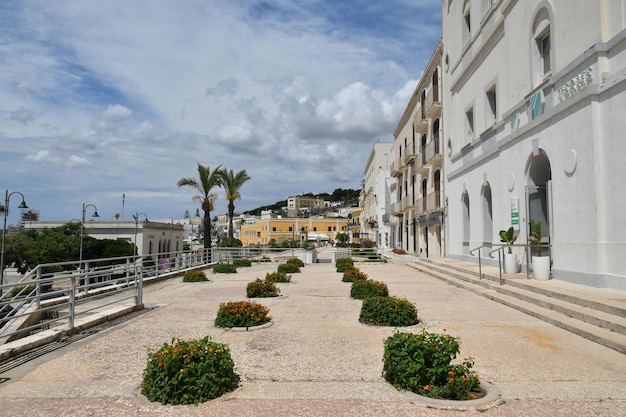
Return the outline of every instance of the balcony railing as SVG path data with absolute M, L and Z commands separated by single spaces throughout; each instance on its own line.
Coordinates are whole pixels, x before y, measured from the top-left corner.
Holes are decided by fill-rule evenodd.
M 426 149 L 420 152 L 420 156 L 417 168 L 420 169 L 425 166 L 432 165 L 441 161 L 441 147 L 439 138 L 435 138 L 426 144 Z
M 436 210 L 441 208 L 441 197 L 439 192 L 434 192 L 427 194 L 426 198 L 421 198 L 417 201 L 416 206 L 416 213 L 417 215 L 425 213 Z
M 440 100 L 439 87 L 438 85 L 433 85 L 428 91 L 425 98 L 425 102 L 422 105 L 422 118 L 425 119 L 430 118 L 434 118 L 436 111 L 440 109 L 441 104 Z

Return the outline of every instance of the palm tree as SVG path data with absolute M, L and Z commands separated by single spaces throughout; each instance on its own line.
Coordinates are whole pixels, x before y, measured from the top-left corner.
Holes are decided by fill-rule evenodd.
M 252 178 L 247 175 L 246 170 L 242 170 L 236 173 L 234 173 L 232 169 L 228 171 L 225 167 L 221 172 L 221 183 L 225 191 L 225 196 L 228 201 L 229 229 L 229 245 L 233 247 L 233 220 L 235 207 L 234 202 L 237 199 L 241 199 L 240 189 L 245 182 Z
M 218 195 L 211 192 L 212 188 L 221 186 L 221 165 L 212 171 L 208 166 L 204 166 L 199 163 L 197 168 L 199 177 L 198 179 L 184 177 L 177 182 L 178 187 L 187 186 L 194 188 L 200 193 L 191 197 L 195 201 L 200 200 L 202 208 L 204 212 L 203 224 L 204 232 L 204 248 L 211 248 L 211 224 L 210 213 L 214 208 L 214 202 Z M 209 255 L 210 258 L 210 250 Z

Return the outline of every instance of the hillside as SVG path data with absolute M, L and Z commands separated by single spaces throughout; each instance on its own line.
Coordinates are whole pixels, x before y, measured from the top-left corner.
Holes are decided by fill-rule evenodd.
M 303 194 L 304 196 L 313 197 L 318 197 L 322 198 L 326 201 L 337 202 L 342 202 L 344 206 L 354 206 L 358 205 L 358 201 L 360 190 L 342 189 L 335 189 L 331 194 L 327 193 L 322 193 L 318 194 L 308 193 Z M 282 200 L 270 205 L 262 206 L 249 211 L 247 212 L 253 215 L 260 215 L 262 210 L 272 210 L 273 212 L 280 213 L 283 207 L 287 206 L 287 200 Z

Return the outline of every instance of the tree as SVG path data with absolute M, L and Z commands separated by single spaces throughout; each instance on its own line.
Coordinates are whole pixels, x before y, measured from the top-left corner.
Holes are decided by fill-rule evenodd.
M 240 189 L 247 180 L 251 179 L 247 174 L 246 170 L 242 170 L 236 173 L 234 173 L 232 169 L 228 171 L 225 167 L 221 172 L 221 183 L 225 191 L 226 197 L 228 201 L 229 231 L 229 246 L 233 247 L 233 222 L 235 206 L 233 202 L 237 199 L 241 199 Z
M 222 186 L 221 179 L 220 165 L 213 172 L 208 166 L 204 166 L 198 163 L 198 179 L 186 177 L 179 180 L 177 184 L 180 187 L 186 186 L 194 188 L 199 194 L 192 197 L 192 201 L 200 200 L 202 209 L 204 212 L 203 222 L 204 236 L 204 248 L 210 249 L 211 245 L 211 222 L 210 213 L 214 208 L 214 202 L 218 195 L 210 192 L 214 187 L 218 187 Z M 210 250 L 209 252 L 209 261 L 210 259 Z

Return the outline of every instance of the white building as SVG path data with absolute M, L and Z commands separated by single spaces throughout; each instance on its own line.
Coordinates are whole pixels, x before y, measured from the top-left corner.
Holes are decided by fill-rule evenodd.
M 360 236 L 362 240 L 367 239 L 375 242 L 378 248 L 383 249 L 390 248 L 390 231 L 389 222 L 385 223 L 383 217 L 390 205 L 390 194 L 388 189 L 386 180 L 389 176 L 389 167 L 388 163 L 389 155 L 393 148 L 393 143 L 385 143 L 377 142 L 373 146 L 364 169 L 364 184 L 361 196 L 361 204 L 362 212 L 360 217 L 361 223 L 361 231 Z
M 621 137 L 626 130 L 626 119 L 623 114 L 626 107 L 626 5 L 624 0 L 483 0 L 479 1 L 443 0 L 442 5 L 443 31 L 443 112 L 445 124 L 445 163 L 446 193 L 449 203 L 447 228 L 449 257 L 472 261 L 478 258 L 469 255 L 471 249 L 500 244 L 498 231 L 513 225 L 519 232 L 518 243 L 527 243 L 530 220 L 542 220 L 545 250 L 551 257 L 553 278 L 593 286 L 626 289 L 626 235 L 625 214 L 626 141 Z M 528 263 L 519 247 L 518 254 L 523 264 Z

